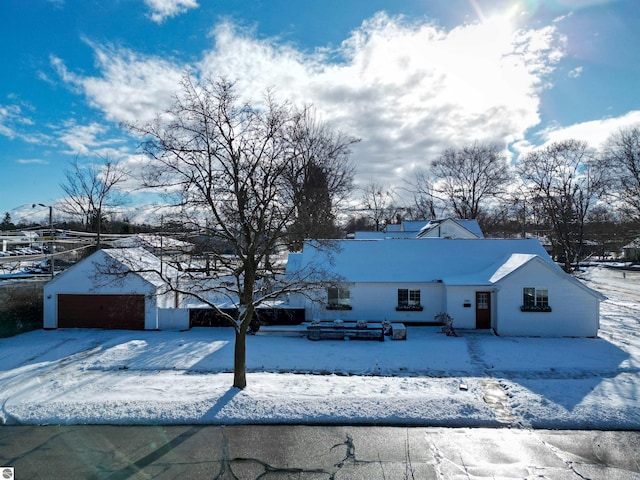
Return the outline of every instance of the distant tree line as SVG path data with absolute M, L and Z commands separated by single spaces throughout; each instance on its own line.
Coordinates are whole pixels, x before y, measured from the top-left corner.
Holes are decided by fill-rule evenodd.
M 587 255 L 618 251 L 622 246 L 640 235 L 640 126 L 624 129 L 613 135 L 598 152 L 583 141 L 569 140 L 553 143 L 524 155 L 514 165 L 508 162 L 506 152 L 496 145 L 477 142 L 458 148 L 448 149 L 413 172 L 402 187 L 395 189 L 375 181 L 356 189 L 353 180 L 356 171 L 349 159 L 350 147 L 357 140 L 335 132 L 317 120 L 312 109 L 307 107 L 296 113 L 287 133 L 296 139 L 294 155 L 301 165 L 291 164 L 283 174 L 295 204 L 295 219 L 287 228 L 290 249 L 299 249 L 306 238 L 340 238 L 359 230 L 381 230 L 387 225 L 403 221 L 450 217 L 477 220 L 488 238 L 536 236 L 549 242 L 555 258 L 568 270 Z M 98 233 L 106 233 L 127 234 L 159 231 L 181 233 L 191 228 L 183 222 L 168 220 L 162 225 L 134 224 L 126 218 L 117 219 L 111 214 L 114 208 L 125 203 L 126 195 L 121 188 L 130 174 L 116 162 L 108 158 L 101 158 L 85 167 L 76 159 L 65 173 L 65 181 L 60 185 L 67 194 L 61 206 L 66 220 L 56 223 L 59 228 Z M 0 225 L 2 231 L 36 227 L 36 223 L 14 222 L 7 211 Z M 229 252 L 228 242 L 219 246 Z
M 593 149 L 585 142 L 574 140 L 555 142 L 526 154 L 515 164 L 508 163 L 506 151 L 495 145 L 477 143 L 446 150 L 413 173 L 399 192 L 380 184 L 372 183 L 362 188 L 362 202 L 346 223 L 347 232 L 358 230 L 379 230 L 385 226 L 402 220 L 439 218 L 449 216 L 462 219 L 476 219 L 488 237 L 513 237 L 536 236 L 549 242 L 554 256 L 568 271 L 588 254 L 619 250 L 621 246 L 640 235 L 640 126 L 622 130 L 611 136 L 600 151 Z

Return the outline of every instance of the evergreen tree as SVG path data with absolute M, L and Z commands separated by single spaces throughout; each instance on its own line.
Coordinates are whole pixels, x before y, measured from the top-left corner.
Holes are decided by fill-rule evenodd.
M 12 222 L 11 216 L 9 212 L 6 212 L 5 215 L 4 219 L 0 225 L 0 230 L 4 231 L 17 229 L 16 228 L 16 227 Z

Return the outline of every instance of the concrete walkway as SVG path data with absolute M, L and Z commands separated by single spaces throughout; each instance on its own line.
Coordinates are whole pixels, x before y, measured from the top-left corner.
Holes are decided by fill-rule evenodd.
M 138 427 L 116 426 L 2 426 L 0 430 L 0 465 L 13 467 L 15 479 L 144 479 L 303 479 L 307 480 L 442 479 L 515 478 L 576 479 L 640 479 L 640 432 L 558 431 L 511 429 L 470 429 L 332 426 L 158 426 Z

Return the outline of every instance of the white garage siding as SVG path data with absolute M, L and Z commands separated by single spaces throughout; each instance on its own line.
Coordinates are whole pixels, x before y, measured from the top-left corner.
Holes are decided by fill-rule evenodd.
M 158 329 L 157 310 L 158 306 L 171 306 L 173 302 L 173 296 L 169 294 L 164 294 L 162 289 L 158 286 L 134 271 L 129 271 L 125 274 L 107 274 L 114 264 L 126 270 L 126 266 L 119 262 L 119 258 L 150 261 L 159 261 L 156 257 L 141 249 L 115 249 L 98 251 L 57 276 L 44 286 L 44 316 L 43 323 L 45 329 L 59 328 L 58 316 L 59 312 L 59 295 L 93 295 L 116 296 L 106 298 L 118 298 L 117 296 L 135 296 L 144 298 L 144 329 L 153 330 Z M 122 320 L 115 321 L 113 326 L 108 324 L 100 326 L 100 321 L 94 323 L 87 319 L 86 324 L 101 328 L 113 328 L 118 325 L 126 325 L 126 321 Z M 87 307 L 86 302 L 82 302 L 86 312 Z M 97 307 L 104 302 L 96 301 Z M 107 317 L 102 317 L 104 324 Z M 96 317 L 101 318 L 97 311 Z M 73 320 L 82 323 L 80 319 Z

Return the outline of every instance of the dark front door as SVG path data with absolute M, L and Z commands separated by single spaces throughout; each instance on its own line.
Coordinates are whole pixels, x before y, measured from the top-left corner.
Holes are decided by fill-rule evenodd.
M 491 301 L 490 292 L 476 292 L 476 329 L 487 329 L 491 327 Z

